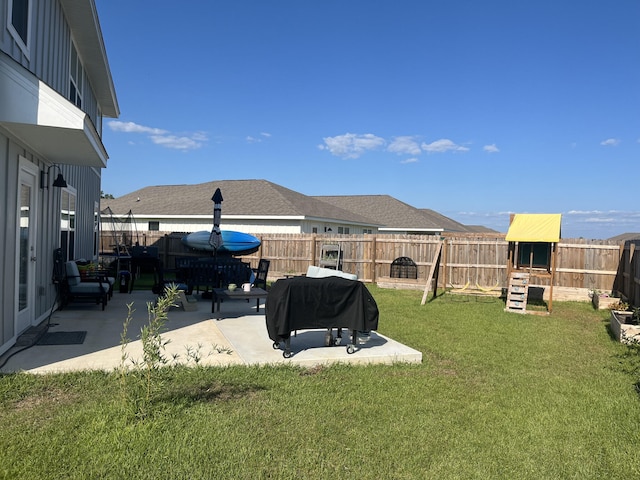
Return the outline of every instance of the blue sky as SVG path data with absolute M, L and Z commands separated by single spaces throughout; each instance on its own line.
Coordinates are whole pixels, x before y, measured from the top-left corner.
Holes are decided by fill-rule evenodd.
M 416 207 L 433 209 L 465 224 L 480 224 L 506 232 L 510 213 L 563 213 L 562 237 L 606 238 L 625 232 L 640 232 L 639 174 L 640 131 L 640 1 L 477 0 L 229 0 L 176 2 L 163 0 L 95 0 L 121 110 L 120 119 L 105 119 L 103 140 L 111 158 L 103 175 L 103 191 L 116 197 L 150 185 L 190 184 L 227 179 L 265 179 L 307 195 L 387 194 Z

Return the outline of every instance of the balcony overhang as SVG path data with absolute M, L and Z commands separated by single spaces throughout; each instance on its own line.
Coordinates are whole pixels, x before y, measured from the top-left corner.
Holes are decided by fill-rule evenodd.
M 28 147 L 51 163 L 81 165 L 102 168 L 106 168 L 108 155 L 94 126 L 87 114 L 75 106 L 68 100 L 4 54 L 0 55 L 0 125 Z

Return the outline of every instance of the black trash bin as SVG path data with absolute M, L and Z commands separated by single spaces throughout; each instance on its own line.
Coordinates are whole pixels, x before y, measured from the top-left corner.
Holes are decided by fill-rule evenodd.
M 130 283 L 131 275 L 129 271 L 124 270 L 119 272 L 119 292 L 122 293 L 129 293 L 129 287 Z

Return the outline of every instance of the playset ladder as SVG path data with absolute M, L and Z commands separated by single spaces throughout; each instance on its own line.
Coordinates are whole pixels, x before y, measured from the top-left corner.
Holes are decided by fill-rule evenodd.
M 507 295 L 506 310 L 507 311 L 518 313 L 526 313 L 526 308 L 528 296 L 528 288 L 531 274 L 522 272 L 512 272 L 509 278 L 508 291 Z

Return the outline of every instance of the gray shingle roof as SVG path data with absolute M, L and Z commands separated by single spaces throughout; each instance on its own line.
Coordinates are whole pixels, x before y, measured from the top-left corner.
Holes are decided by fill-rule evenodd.
M 465 225 L 460 223 L 433 210 L 429 209 L 419 209 L 421 212 L 446 231 L 449 232 L 470 232 L 469 228 Z
M 639 240 L 640 238 L 640 233 L 627 232 L 627 233 L 622 234 L 612 237 L 608 239 L 613 241 L 622 242 L 633 240 Z
M 220 188 L 223 197 L 222 210 L 222 217 L 235 215 L 252 216 L 278 216 L 329 219 L 364 225 L 379 225 L 379 222 L 353 212 L 294 191 L 265 180 L 222 180 L 190 185 L 170 185 L 146 187 L 114 199 L 102 199 L 101 210 L 109 206 L 115 214 L 124 215 L 131 209 L 134 216 L 152 217 L 160 215 L 164 216 L 193 215 L 213 215 L 213 203 L 211 199 L 216 188 Z
M 387 228 L 393 228 L 405 230 L 420 230 L 439 231 L 443 227 L 419 209 L 387 195 L 356 195 L 354 196 L 318 196 L 312 197 L 372 219 L 381 223 Z

